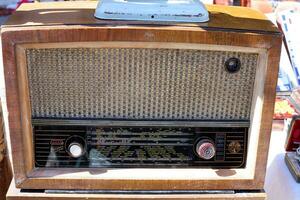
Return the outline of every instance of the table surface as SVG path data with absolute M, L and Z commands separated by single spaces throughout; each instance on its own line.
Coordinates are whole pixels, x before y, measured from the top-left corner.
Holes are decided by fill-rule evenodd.
M 300 200 L 300 184 L 295 181 L 287 167 L 284 160 L 285 155 L 285 151 L 284 146 L 286 138 L 287 133 L 283 129 L 283 121 L 279 122 L 273 122 L 273 129 L 271 137 L 267 169 L 265 184 L 265 190 L 268 196 L 268 200 Z

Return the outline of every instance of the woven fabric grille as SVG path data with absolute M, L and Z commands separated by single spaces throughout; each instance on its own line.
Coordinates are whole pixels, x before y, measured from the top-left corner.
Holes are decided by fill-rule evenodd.
M 230 52 L 202 50 L 168 49 L 108 48 L 56 48 L 52 49 L 26 49 L 32 117 L 37 118 L 80 118 L 103 119 L 148 119 L 153 120 L 157 119 L 174 120 L 249 120 L 253 88 L 258 57 L 258 53 Z M 224 63 L 230 57 L 240 58 L 242 66 L 239 72 L 231 74 L 225 70 Z

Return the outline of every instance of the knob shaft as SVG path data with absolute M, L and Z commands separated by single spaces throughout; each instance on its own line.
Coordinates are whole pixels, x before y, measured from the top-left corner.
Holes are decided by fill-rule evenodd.
M 196 146 L 196 152 L 199 157 L 206 160 L 212 159 L 215 155 L 216 153 L 216 149 L 214 144 L 213 141 L 212 141 L 208 139 L 203 139 L 199 141 Z

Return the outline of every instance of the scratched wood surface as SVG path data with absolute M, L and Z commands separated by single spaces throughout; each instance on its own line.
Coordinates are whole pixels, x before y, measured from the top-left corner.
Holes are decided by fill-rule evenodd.
M 21 27 L 38 26 L 61 25 L 80 25 L 91 26 L 95 25 L 122 26 L 131 25 L 152 27 L 150 26 L 166 25 L 171 26 L 173 29 L 177 27 L 191 27 L 195 30 L 200 29 L 208 29 L 212 30 L 217 29 L 226 29 L 228 30 L 233 29 L 241 31 L 260 32 L 278 32 L 277 28 L 261 13 L 255 10 L 249 8 L 243 7 L 227 6 L 227 7 L 216 5 L 205 5 L 210 13 L 210 20 L 206 23 L 187 23 L 165 22 L 152 22 L 130 21 L 106 20 L 100 20 L 93 17 L 97 2 L 84 2 L 70 2 L 66 3 L 62 2 L 37 3 L 27 4 L 22 4 L 17 13 L 11 16 L 8 21 L 3 27 Z
M 0 200 L 5 200 L 6 193 L 9 187 L 10 183 L 12 179 L 12 173 L 9 159 L 7 153 L 5 142 L 4 133 L 4 122 L 3 120 L 2 109 L 0 105 Z
M 41 191 L 32 193 L 28 192 L 22 192 L 14 186 L 14 181 L 12 183 L 7 194 L 7 200 L 71 200 L 69 199 L 76 200 L 84 200 L 88 199 L 93 200 L 136 200 L 140 199 L 163 200 L 197 200 L 195 199 L 204 200 L 266 200 L 266 193 L 262 191 L 253 191 L 230 194 L 221 193 L 217 194 L 158 194 L 154 195 L 148 194 L 63 194 L 61 193 L 53 194 L 42 192 Z

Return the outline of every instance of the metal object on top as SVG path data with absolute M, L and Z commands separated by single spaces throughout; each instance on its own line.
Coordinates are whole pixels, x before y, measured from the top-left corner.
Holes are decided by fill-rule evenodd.
M 299 161 L 300 163 L 300 147 L 298 147 L 295 154 L 295 159 Z
M 190 22 L 205 22 L 209 20 L 209 14 L 203 3 L 199 0 L 101 0 L 98 4 L 94 15 L 96 18 L 103 19 L 126 20 L 158 21 Z

